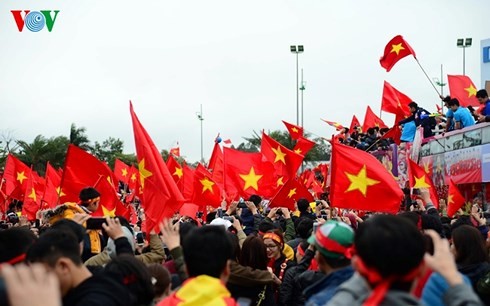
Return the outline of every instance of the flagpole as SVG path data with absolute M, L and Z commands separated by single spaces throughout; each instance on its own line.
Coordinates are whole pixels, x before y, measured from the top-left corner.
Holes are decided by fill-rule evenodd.
M 42 204 L 44 201 L 44 199 L 46 191 L 47 181 L 48 183 L 47 171 L 49 163 L 49 161 L 47 161 L 45 176 L 45 190 L 41 199 L 40 204 L 40 208 L 42 208 Z
M 429 82 L 432 86 L 436 92 L 439 97 L 440 95 L 440 93 L 433 83 L 432 81 L 422 66 L 417 58 L 414 57 L 417 63 L 421 69 L 422 71 L 425 75 Z

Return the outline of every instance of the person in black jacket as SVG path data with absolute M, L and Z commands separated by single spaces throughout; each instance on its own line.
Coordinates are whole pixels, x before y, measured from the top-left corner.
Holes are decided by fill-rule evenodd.
M 398 122 L 398 126 L 414 120 L 416 126 L 422 126 L 423 130 L 424 138 L 434 136 L 433 130 L 436 125 L 436 121 L 434 117 L 431 117 L 429 112 L 423 108 L 419 107 L 417 103 L 412 101 L 408 105 L 412 114 L 412 115 Z

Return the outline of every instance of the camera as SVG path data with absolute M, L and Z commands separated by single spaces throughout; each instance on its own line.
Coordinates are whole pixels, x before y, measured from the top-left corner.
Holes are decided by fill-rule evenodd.
M 234 219 L 233 217 L 229 216 L 223 216 L 222 218 L 225 220 L 227 220 L 233 223 Z
M 240 198 L 238 204 L 239 205 L 236 207 L 241 208 L 244 209 L 242 208 L 247 208 L 247 206 L 243 198 Z

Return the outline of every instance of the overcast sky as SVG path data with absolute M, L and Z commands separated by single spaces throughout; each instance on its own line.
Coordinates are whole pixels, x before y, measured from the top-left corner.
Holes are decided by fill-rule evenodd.
M 170 149 L 178 140 L 182 154 L 192 162 L 200 159 L 200 124 L 196 115 L 202 103 L 204 122 L 204 157 L 208 160 L 217 132 L 237 145 L 254 131 L 284 129 L 281 120 L 296 122 L 296 62 L 288 47 L 293 44 L 304 44 L 305 52 L 299 56 L 299 66 L 303 68 L 306 87 L 304 94 L 304 124 L 307 131 L 322 137 L 330 137 L 335 131 L 319 119 L 335 121 L 348 125 L 354 113 L 362 122 L 367 104 L 379 113 L 383 81 L 387 81 L 429 110 L 434 110 L 439 98 L 412 57 L 406 57 L 387 74 L 378 63 L 387 42 L 400 33 L 415 51 L 421 63 L 431 77 L 440 77 L 440 64 L 444 65 L 445 74 L 462 74 L 462 50 L 455 46 L 458 37 L 473 37 L 473 46 L 466 50 L 466 72 L 479 88 L 480 84 L 480 40 L 490 37 L 489 22 L 490 0 L 416 0 L 406 1 L 384 0 L 371 1 L 283 0 L 216 1 L 190 0 L 171 1 L 85 0 L 81 1 L 41 0 L 2 0 L 0 4 L 0 132 L 12 131 L 16 138 L 31 142 L 38 133 L 48 137 L 69 134 L 70 123 L 85 127 L 91 141 L 102 141 L 112 136 L 124 140 L 126 153 L 135 152 L 128 100 L 133 101 L 135 111 L 159 149 Z M 46 28 L 36 34 L 25 29 L 20 33 L 9 10 L 61 10 L 50 34 Z M 383 112 L 386 123 L 392 125 L 393 117 Z

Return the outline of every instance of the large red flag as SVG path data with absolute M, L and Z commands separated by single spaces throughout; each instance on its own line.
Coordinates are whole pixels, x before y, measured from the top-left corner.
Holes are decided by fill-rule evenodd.
M 290 179 L 281 187 L 271 201 L 268 207 L 286 207 L 291 210 L 295 210 L 295 205 L 298 200 L 302 198 L 306 198 L 309 202 L 313 202 L 313 197 L 308 191 L 306 187 L 295 179 Z
M 368 211 L 375 211 L 395 213 L 398 211 L 403 197 L 403 193 L 393 176 L 373 155 L 355 148 L 335 143 L 332 147 L 330 199 L 333 207 L 356 209 Z
M 215 207 L 219 207 L 222 201 L 222 197 L 221 190 L 217 184 L 213 181 L 212 176 L 206 168 L 199 163 L 194 174 L 194 193 L 193 198 L 191 202 L 200 205 L 201 207 L 205 207 L 208 205 Z
M 183 167 L 183 174 L 182 185 L 183 191 L 182 193 L 185 200 L 188 201 L 192 200 L 192 199 L 194 192 L 194 182 L 195 170 L 186 164 Z
M 370 107 L 371 106 L 367 106 L 366 112 L 362 129 L 365 133 L 369 128 L 379 127 L 380 129 L 383 128 L 387 128 L 386 124 L 374 113 Z
M 25 193 L 27 189 L 27 182 L 31 172 L 30 168 L 18 159 L 11 154 L 10 153 L 7 157 L 6 163 L 4 171 L 3 179 L 5 179 L 5 191 L 7 197 L 12 198 L 19 200 L 23 200 Z
M 322 119 L 321 120 L 325 122 L 331 126 L 336 128 L 336 130 L 340 130 L 344 128 L 340 123 L 326 120 Z
M 462 195 L 457 186 L 452 180 L 450 177 L 448 181 L 449 183 L 448 195 L 447 202 L 447 215 L 452 218 L 457 211 L 463 206 L 465 202 L 465 198 Z
M 390 113 L 397 115 L 401 115 L 403 117 L 410 115 L 410 110 L 408 105 L 413 100 L 392 86 L 392 85 L 385 81 L 383 89 L 383 95 L 381 105 L 381 110 Z
M 289 123 L 283 120 L 282 122 L 284 123 L 286 127 L 289 132 L 291 139 L 296 140 L 303 136 L 304 132 L 303 128 L 299 126 Z
M 176 161 L 172 155 L 169 155 L 166 164 L 167 167 L 172 176 L 173 179 L 179 188 L 179 189 L 182 193 L 183 190 L 182 183 L 182 178 L 184 174 L 183 171 L 182 166 Z
M 115 179 L 111 170 L 106 163 L 103 163 L 94 156 L 76 146 L 70 144 L 67 151 L 62 179 L 60 188 L 66 194 L 60 197 L 62 202 L 79 202 L 79 193 L 82 189 L 90 186 L 95 188 L 101 195 L 99 209 L 93 213 L 94 216 L 113 215 L 116 205 L 116 203 L 119 199 L 116 193 Z
M 277 175 L 280 176 L 289 177 L 294 176 L 297 170 L 301 164 L 304 158 L 304 156 L 295 152 L 290 150 L 263 132 L 262 137 L 261 148 L 261 152 L 267 160 L 273 164 Z
M 309 151 L 313 148 L 316 143 L 304 137 L 300 137 L 297 141 L 297 142 L 293 150 L 296 153 L 301 155 L 306 156 Z
M 128 186 L 130 190 L 137 190 L 139 186 L 139 174 L 138 169 L 136 169 L 132 164 L 129 171 L 129 177 Z
M 143 206 L 145 210 L 148 230 L 154 229 L 161 220 L 165 218 L 170 218 L 177 212 L 184 202 L 184 198 L 177 186 L 154 143 L 140 122 L 133 110 L 132 104 L 130 101 L 130 110 L 133 126 L 138 162 L 138 167 L 140 175 L 140 185 L 143 193 L 141 198 Z
M 262 161 L 263 157 L 261 153 L 251 153 L 239 151 L 234 149 L 223 147 L 224 159 L 225 187 L 226 194 L 233 199 L 237 199 L 239 195 L 247 199 L 250 195 L 257 194 L 266 197 L 271 197 L 274 193 L 277 183 L 274 174 L 274 166 L 269 162 Z
M 37 211 L 41 208 L 41 201 L 43 194 L 45 190 L 45 180 L 38 175 L 35 171 L 31 171 L 28 179 L 27 186 L 27 190 L 24 197 L 23 202 L 22 211 L 22 215 L 27 216 L 27 219 L 31 221 L 36 220 L 36 215 Z
M 401 130 L 399 125 L 396 124 L 391 128 L 380 138 L 385 139 L 391 138 L 391 140 L 392 138 L 395 144 L 399 145 L 401 144 Z
M 382 67 L 386 69 L 388 73 L 396 63 L 401 59 L 409 55 L 413 55 L 416 59 L 416 55 L 415 53 L 409 44 L 405 41 L 400 34 L 389 41 L 384 50 L 384 54 L 380 59 L 380 63 Z
M 349 133 L 353 133 L 354 132 L 356 128 L 361 128 L 361 125 L 358 119 L 354 114 L 353 117 L 351 121 L 351 124 L 349 129 Z
M 428 175 L 422 167 L 409 158 L 408 157 L 408 161 L 409 179 L 410 187 L 416 189 L 425 188 L 429 189 L 430 195 L 431 200 L 433 205 L 438 209 L 438 204 L 439 206 L 437 192 L 431 178 Z
M 477 90 L 474 84 L 471 79 L 467 76 L 463 75 L 448 75 L 448 83 L 451 97 L 459 100 L 461 106 L 465 107 L 470 106 L 479 106 L 479 102 L 476 97 Z
M 46 169 L 45 178 L 46 186 L 42 201 L 42 208 L 53 208 L 57 206 L 59 197 L 66 195 L 60 187 L 61 183 L 61 178 L 56 170 L 51 166 L 48 161 Z
M 130 177 L 130 167 L 120 160 L 119 159 L 115 159 L 114 170 L 114 174 L 116 179 L 124 183 L 124 184 L 128 184 Z

